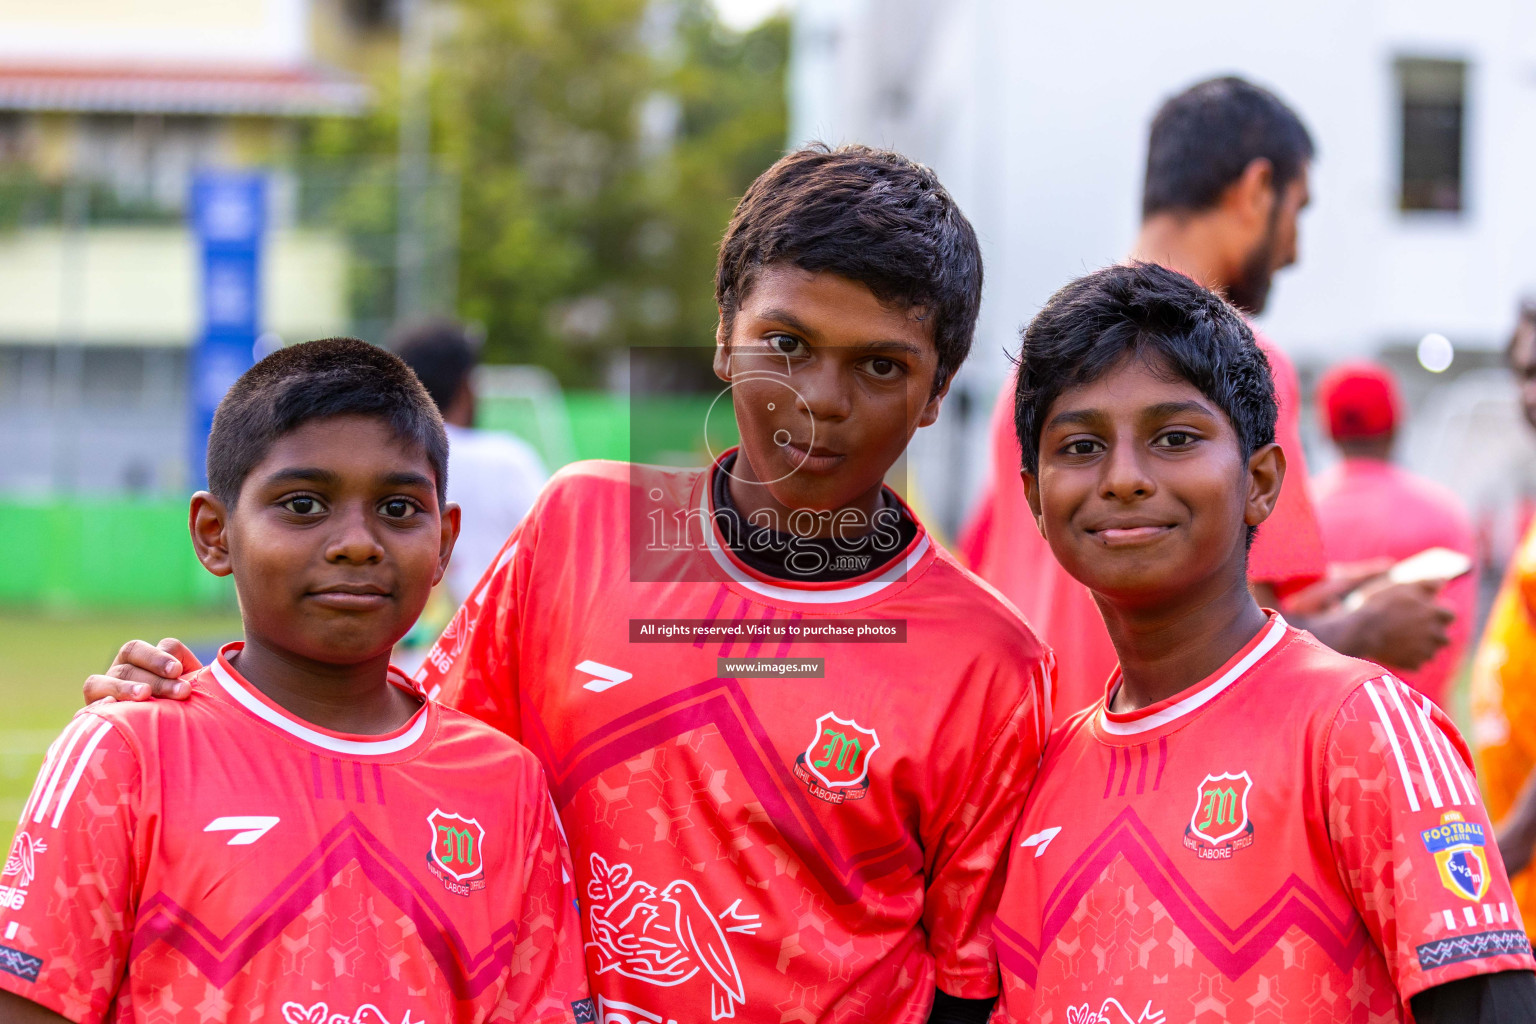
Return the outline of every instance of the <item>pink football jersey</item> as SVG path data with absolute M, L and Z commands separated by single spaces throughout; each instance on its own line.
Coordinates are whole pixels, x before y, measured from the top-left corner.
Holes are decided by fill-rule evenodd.
M 521 739 L 543 762 L 573 847 L 593 991 L 601 1019 L 635 1024 L 718 1020 L 924 1022 L 936 986 L 957 997 L 984 998 L 997 992 L 996 960 L 987 922 L 1001 887 L 1000 859 L 1033 777 L 1048 724 L 1048 654 L 1014 613 L 920 531 L 894 563 L 845 582 L 796 584 L 755 574 L 722 543 L 711 515 L 708 472 L 587 462 L 558 473 L 429 657 L 421 679 L 447 700 Z M 823 659 L 821 678 L 777 678 L 760 659 Z M 666 643 L 663 619 L 700 627 Z
M 439 1022 L 570 1022 L 591 1020 L 567 853 L 540 768 L 528 751 L 469 717 L 428 702 L 400 730 L 381 736 L 340 735 L 296 719 L 239 676 L 229 661 L 242 645 L 232 644 L 195 677 L 189 702 L 98 703 L 80 711 L 51 749 L 23 815 L 0 888 L 0 987 L 77 1021 L 204 1022 L 257 1019 L 285 1024 L 435 1024 Z
M 1535 968 L 1463 741 L 1439 708 L 1376 666 L 1339 655 L 1273 615 L 1253 641 L 1207 681 L 1132 714 L 1110 713 L 1104 699 L 1073 717 L 1054 736 L 1015 839 L 1005 892 L 996 922 L 1007 1020 L 1051 1024 L 1171 1024 L 1177 1021 L 1368 1022 L 1405 1020 L 1407 999 L 1428 987 L 1479 973 Z

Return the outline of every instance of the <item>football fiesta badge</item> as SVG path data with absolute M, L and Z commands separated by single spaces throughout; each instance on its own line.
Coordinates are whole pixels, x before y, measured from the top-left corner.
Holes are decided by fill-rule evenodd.
M 485 887 L 483 853 L 485 831 L 477 820 L 436 809 L 426 818 L 433 835 L 428 854 L 428 867 L 450 892 L 466 896 Z
M 1248 815 L 1248 796 L 1253 784 L 1250 775 L 1244 771 L 1236 774 L 1207 775 L 1197 787 L 1197 799 L 1194 811 L 1184 834 L 1184 845 L 1203 860 L 1229 860 L 1235 852 L 1252 844 L 1254 829 Z
M 1443 814 L 1440 826 L 1421 831 L 1421 838 L 1427 850 L 1434 856 L 1443 886 L 1455 895 L 1470 901 L 1481 901 L 1489 886 L 1488 868 L 1484 849 L 1486 840 L 1483 826 L 1479 823 L 1465 821 L 1460 813 L 1451 811 Z
M 793 767 L 794 776 L 806 786 L 812 795 L 830 803 L 838 804 L 863 798 L 868 792 L 868 773 L 870 760 L 881 743 L 874 730 L 864 728 L 855 721 L 841 718 L 830 712 L 818 718 L 814 733 L 805 751 L 797 757 Z

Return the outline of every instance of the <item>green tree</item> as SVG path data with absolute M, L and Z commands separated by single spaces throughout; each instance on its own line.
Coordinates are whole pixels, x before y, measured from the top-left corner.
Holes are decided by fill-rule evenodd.
M 613 354 L 631 345 L 708 344 L 713 334 L 713 255 L 734 203 L 752 179 L 781 153 L 786 131 L 787 20 L 777 17 L 744 34 L 723 27 L 708 0 L 455 0 L 453 33 L 435 49 L 432 104 L 434 157 L 459 178 L 458 313 L 485 326 L 490 360 L 545 364 L 568 384 L 594 384 Z M 324 122 L 310 136 L 313 156 L 388 154 L 394 138 L 396 82 L 380 82 L 378 112 L 358 122 Z M 374 219 L 392 218 L 388 203 L 354 201 L 348 205 Z

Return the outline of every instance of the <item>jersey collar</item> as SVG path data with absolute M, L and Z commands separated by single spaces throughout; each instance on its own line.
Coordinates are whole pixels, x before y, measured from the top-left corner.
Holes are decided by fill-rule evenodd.
M 1120 685 L 1120 668 L 1116 667 L 1094 716 L 1099 733 L 1111 737 L 1140 737 L 1166 726 L 1187 719 L 1235 684 L 1283 641 L 1289 627 L 1279 612 L 1270 612 L 1267 624 L 1219 670 L 1205 680 L 1165 700 L 1133 712 L 1117 713 L 1109 711 L 1109 705 Z
M 370 757 L 405 754 L 413 756 L 429 737 L 434 705 L 429 700 L 400 728 L 383 735 L 348 734 L 331 731 L 298 718 L 271 700 L 236 671 L 229 660 L 245 646 L 239 641 L 226 644 L 208 670 L 212 687 L 253 716 L 309 746 L 331 753 L 359 757 Z M 389 683 L 421 695 L 404 674 L 392 666 L 389 670 Z
M 935 550 L 921 521 L 893 490 L 885 488 L 917 525 L 917 534 L 897 559 L 864 576 L 827 583 L 798 583 L 765 576 L 739 560 L 725 543 L 713 515 L 712 488 L 713 474 L 720 469 L 718 461 L 697 477 L 691 499 L 692 506 L 699 509 L 709 528 L 705 534 L 709 553 L 716 569 L 735 587 L 745 591 L 754 599 L 779 604 L 805 606 L 820 611 L 849 610 L 842 606 L 872 602 L 886 596 L 925 571 L 935 555 Z M 729 455 L 728 451 L 721 455 L 721 461 Z

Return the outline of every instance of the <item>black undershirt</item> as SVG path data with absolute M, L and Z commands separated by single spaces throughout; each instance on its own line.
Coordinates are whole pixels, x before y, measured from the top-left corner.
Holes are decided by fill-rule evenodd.
M 715 522 L 731 551 L 747 566 L 769 577 L 802 582 L 834 582 L 855 578 L 884 567 L 902 554 L 917 536 L 918 524 L 889 491 L 882 489 L 880 507 L 873 513 L 873 529 L 863 533 L 849 526 L 847 536 L 825 538 L 803 537 L 746 521 L 732 500 L 728 483 L 738 452 L 721 461 L 711 478 Z

